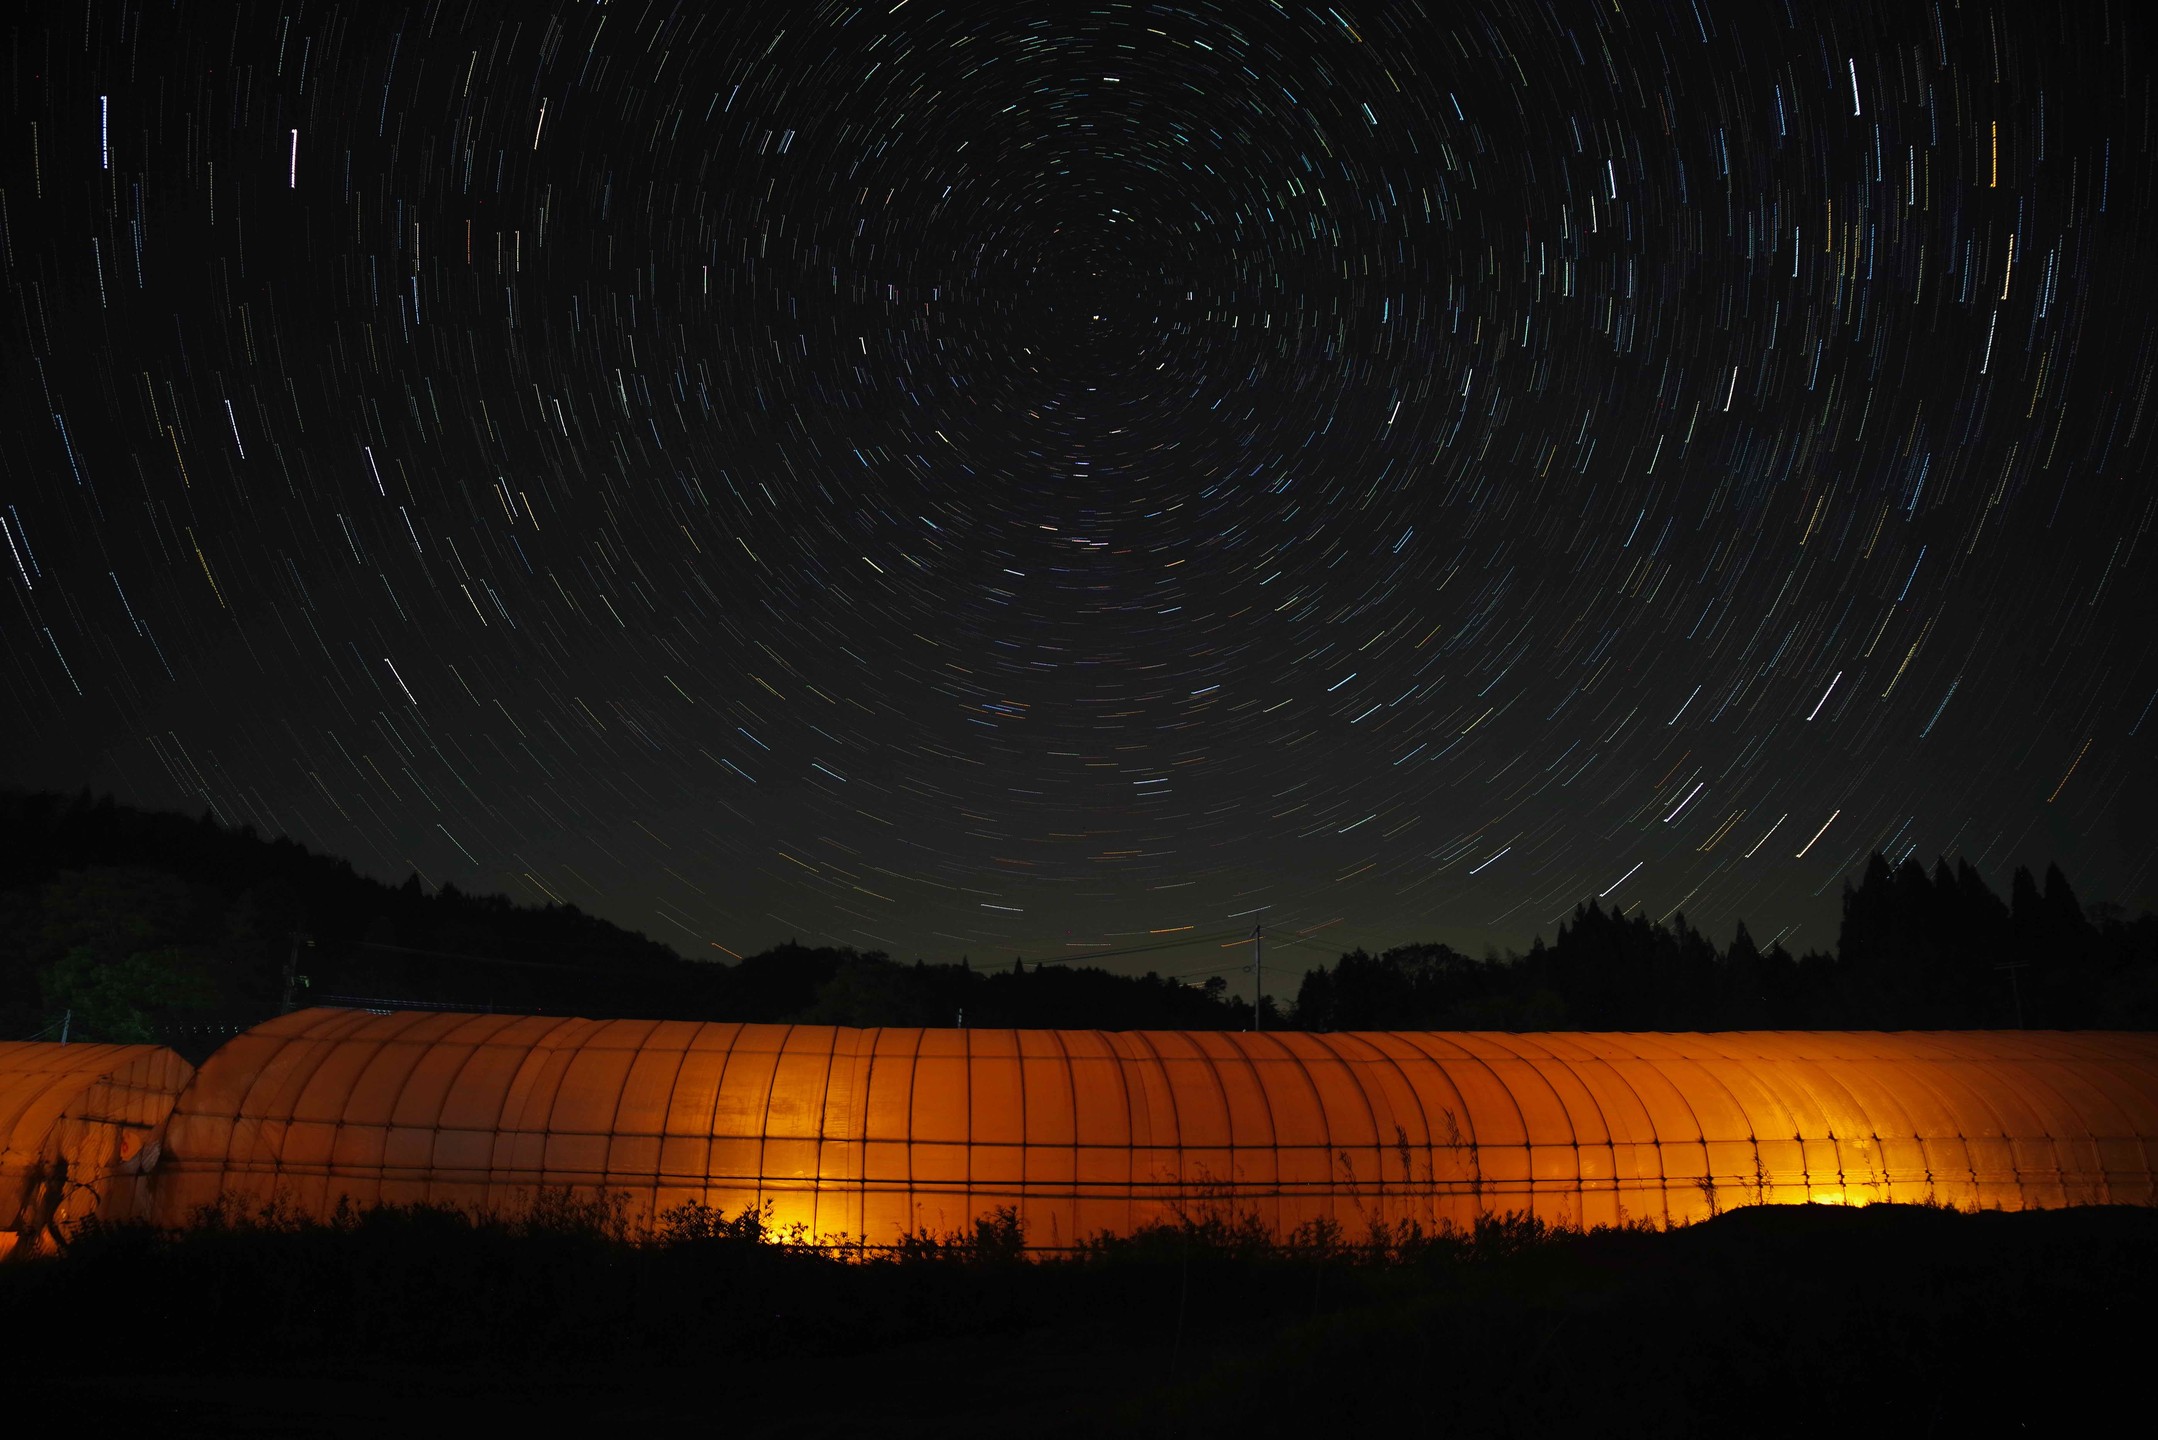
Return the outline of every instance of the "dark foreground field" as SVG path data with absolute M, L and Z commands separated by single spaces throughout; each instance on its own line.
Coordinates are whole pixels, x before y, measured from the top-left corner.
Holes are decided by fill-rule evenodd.
M 862 1264 L 759 1241 L 754 1223 L 695 1216 L 666 1243 L 632 1247 L 574 1212 L 534 1225 L 480 1225 L 430 1211 L 375 1214 L 336 1227 L 235 1223 L 170 1238 L 124 1229 L 85 1237 L 66 1258 L 0 1266 L 0 1371 L 13 1415 L 156 1435 L 547 1433 L 582 1424 L 730 1435 L 1328 1435 L 1383 1424 L 1393 1433 L 1646 1435 L 1847 1433 L 1894 1436 L 2085 1432 L 2101 1417 L 2139 1433 L 2152 1423 L 2158 1210 L 2114 1208 L 1981 1215 L 1882 1206 L 1745 1208 L 1683 1231 L 1550 1234 L 1531 1224 L 1490 1224 L 1473 1235 L 1269 1249 L 1219 1222 L 1170 1228 L 1048 1264 L 1017 1259 L 1000 1229 Z

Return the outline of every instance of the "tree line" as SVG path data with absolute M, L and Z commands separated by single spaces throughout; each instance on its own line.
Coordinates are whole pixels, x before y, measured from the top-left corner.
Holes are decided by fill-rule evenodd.
M 32 1037 L 164 1042 L 197 1059 L 233 1032 L 294 1006 L 328 1003 L 613 1017 L 877 1025 L 1219 1029 L 1246 1025 L 1250 1006 L 1152 974 L 1132 978 L 1093 968 L 900 963 L 881 953 L 789 943 L 735 962 L 684 958 L 665 945 L 564 904 L 533 906 L 444 886 L 386 885 L 286 838 L 263 840 L 249 828 L 120 805 L 109 796 L 0 792 L 0 1040 Z
M 2042 883 L 2019 867 L 2004 902 L 1966 861 L 1927 869 L 1912 858 L 1893 868 L 1875 853 L 1856 883 L 1845 882 L 1836 949 L 1794 955 L 1778 944 L 1762 950 L 1742 921 L 1729 945 L 1719 948 L 1678 913 L 1666 925 L 1585 902 L 1546 943 L 1539 937 L 1524 955 L 1478 961 L 1437 943 L 1403 946 L 1375 955 L 1358 949 L 1304 976 L 1292 1014 L 1301 1028 L 1680 1030 L 1753 1029 L 2158 1028 L 2158 916 L 2127 919 L 2116 905 L 2100 904 L 2087 913 L 2058 867 L 2049 865 Z
M 1154 974 L 1126 977 L 1093 966 L 900 962 L 880 952 L 787 944 L 731 963 L 685 959 L 667 946 L 566 905 L 520 906 L 501 896 L 378 882 L 292 841 L 196 818 L 119 806 L 110 797 L 0 792 L 0 1036 L 162 1041 L 197 1059 L 231 1033 L 295 1005 L 341 1003 L 647 1018 L 908 1026 L 1241 1029 L 1251 1025 L 1251 1004 L 1218 976 L 1199 987 Z M 1291 1004 L 1265 999 L 1266 1028 L 1359 1029 L 2158 1028 L 2158 918 L 2081 904 L 2057 867 L 2040 879 L 2018 869 L 2004 901 L 1967 863 L 1890 866 L 1877 854 L 1845 895 L 1834 953 L 1759 948 L 1744 925 L 1720 948 L 1679 914 L 1664 924 L 1588 902 L 1526 953 L 1473 958 L 1440 943 L 1353 952 L 1305 973 Z

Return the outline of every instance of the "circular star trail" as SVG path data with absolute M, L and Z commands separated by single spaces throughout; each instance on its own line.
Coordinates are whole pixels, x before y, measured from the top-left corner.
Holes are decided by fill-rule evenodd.
M 2127 11 L 1955 6 L 1109 4 L 1092 8 L 900 5 L 101 5 L 46 13 L 9 37 L 0 252 L 7 288 L 5 778 L 200 810 L 341 854 L 375 874 L 578 904 L 708 958 L 798 938 L 933 958 L 1086 959 L 1195 974 L 1236 965 L 1255 923 L 1294 967 L 1358 944 L 1522 945 L 1584 900 L 1827 947 L 1840 883 L 1868 854 L 1966 857 L 1990 875 L 2057 857 L 2090 896 L 2153 901 L 2153 336 L 2151 37 Z

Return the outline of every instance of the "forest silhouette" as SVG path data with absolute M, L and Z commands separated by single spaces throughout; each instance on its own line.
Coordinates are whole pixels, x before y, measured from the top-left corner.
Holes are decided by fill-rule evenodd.
M 1248 1027 L 1251 1006 L 1235 984 L 1014 960 L 931 964 L 849 949 L 788 944 L 735 961 L 694 959 L 568 905 L 531 906 L 442 886 L 386 885 L 286 838 L 267 840 L 214 819 L 140 810 L 84 793 L 0 793 L 0 1036 L 158 1041 L 199 1059 L 229 1035 L 291 1006 L 323 1003 L 628 1017 L 850 1025 L 1224 1029 Z M 1524 954 L 1469 956 L 1440 943 L 1351 952 L 1303 974 L 1292 1002 L 1266 1001 L 1266 1028 L 1708 1030 L 1754 1028 L 2158 1028 L 2158 918 L 2080 902 L 2057 866 L 2038 879 L 2018 868 L 2004 901 L 1967 862 L 1889 865 L 1878 853 L 1846 888 L 1834 952 L 1761 949 L 1744 924 L 1720 947 L 1678 913 L 1664 923 L 1586 903 Z
M 1583 903 L 1546 944 L 1540 937 L 1518 958 L 1473 960 L 1443 945 L 1409 945 L 1374 955 L 1359 950 L 1305 976 L 1292 1014 L 1301 1028 L 1680 1030 L 1775 1029 L 2151 1028 L 2158 1019 L 2158 919 L 2146 914 L 2131 921 L 2109 904 L 2088 915 L 2057 866 L 2049 866 L 2042 884 L 2019 867 L 2005 903 L 1965 860 L 1928 870 L 1912 858 L 1893 868 L 1876 852 L 1855 884 L 1846 881 L 1836 949 L 1794 956 L 1778 944 L 1761 950 L 1742 921 L 1729 945 L 1719 948 L 1678 913 L 1665 924 Z

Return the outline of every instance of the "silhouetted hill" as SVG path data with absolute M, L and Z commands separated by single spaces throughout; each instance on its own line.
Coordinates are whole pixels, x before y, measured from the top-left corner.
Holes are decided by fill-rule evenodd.
M 63 1020 L 77 1039 L 160 1040 L 199 1058 L 232 1032 L 276 1013 L 287 1001 L 287 965 L 292 1003 L 363 1003 L 617 1017 L 882 1025 L 989 1025 L 1222 1028 L 1244 1025 L 1249 1010 L 1175 981 L 1063 968 L 986 975 L 962 965 L 902 965 L 879 953 L 785 945 L 732 964 L 684 959 L 666 946 L 567 905 L 523 906 L 503 897 L 380 883 L 288 839 L 263 840 L 250 829 L 118 805 L 109 797 L 0 792 L 0 1038 L 59 1033 Z
M 569 906 L 521 907 L 503 897 L 424 891 L 416 877 L 388 886 L 288 839 L 263 840 L 250 829 L 118 805 L 108 796 L 0 793 L 0 1036 L 43 1029 L 72 1009 L 75 1034 L 110 1039 L 166 1039 L 172 1027 L 246 1024 L 276 1012 L 283 998 L 285 965 L 297 954 L 295 1000 L 338 992 L 405 1000 L 546 1008 L 674 978 L 691 967 L 667 947 Z
M 787 944 L 731 964 L 685 959 L 666 946 L 566 905 L 526 906 L 500 896 L 382 884 L 296 843 L 177 814 L 147 812 L 90 796 L 0 792 L 0 1039 L 57 1033 L 63 1019 L 77 1038 L 161 1040 L 194 1057 L 284 1006 L 291 964 L 290 1002 L 457 1008 L 602 1017 L 923 1026 L 1222 1029 L 1249 1026 L 1250 1004 L 1224 990 L 1082 967 L 987 968 L 897 962 L 880 953 Z M 2100 906 L 2093 920 L 2056 866 L 2040 880 L 2019 869 L 2004 902 L 1967 864 L 1890 867 L 1878 854 L 1846 892 L 1835 954 L 1760 950 L 1743 924 L 1721 950 L 1678 914 L 1668 926 L 1587 903 L 1525 955 L 1477 961 L 1436 943 L 1349 954 L 1304 976 L 1292 1012 L 1267 1017 L 1268 1028 L 1347 1029 L 2158 1028 L 2158 919 Z

